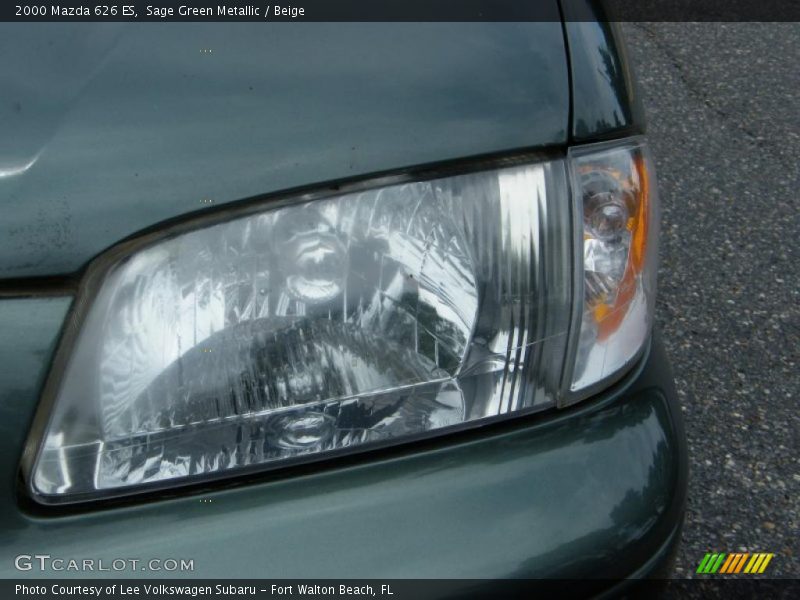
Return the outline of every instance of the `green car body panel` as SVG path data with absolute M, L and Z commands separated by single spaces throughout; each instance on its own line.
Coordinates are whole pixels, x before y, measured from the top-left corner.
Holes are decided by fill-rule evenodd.
M 338 24 L 179 23 L 154 25 L 77 23 L 68 25 L 6 24 L 0 30 L 0 79 L 9 102 L 0 103 L 0 118 L 5 134 L 0 141 L 0 182 L 4 211 L 0 224 L 0 278 L 40 277 L 76 272 L 108 246 L 161 222 L 258 195 L 417 165 L 525 148 L 563 145 L 567 140 L 569 97 L 567 61 L 561 23 L 461 24 Z
M 20 97 L 18 105 L 0 107 L 0 121 L 18 127 L 19 147 L 2 146 L 0 188 L 5 203 L 0 228 L 0 485 L 0 577 L 84 577 L 92 573 L 17 571 L 13 558 L 24 553 L 69 558 L 181 558 L 193 560 L 194 572 L 126 572 L 124 576 L 451 578 L 623 577 L 650 572 L 670 551 L 682 521 L 687 481 L 686 441 L 668 362 L 657 334 L 636 366 L 612 388 L 571 408 L 548 411 L 429 440 L 215 484 L 115 502 L 60 509 L 41 507 L 29 499 L 21 482 L 20 456 L 82 269 L 96 255 L 127 237 L 194 213 L 263 194 L 444 161 L 541 148 L 563 153 L 568 144 L 641 132 L 644 125 L 614 28 L 566 27 L 557 22 L 506 24 L 311 24 L 295 27 L 185 25 L 84 27 L 8 28 L 0 46 L 27 45 L 30 66 L 1 64 L 0 80 L 20 83 L 27 69 L 34 81 L 44 82 L 56 68 L 52 47 L 65 51 L 71 39 L 73 71 L 48 101 Z M 578 87 L 573 80 L 608 53 L 622 70 Z M 604 100 L 592 104 L 579 97 L 591 93 Z M 203 45 L 215 48 L 209 59 L 198 51 Z

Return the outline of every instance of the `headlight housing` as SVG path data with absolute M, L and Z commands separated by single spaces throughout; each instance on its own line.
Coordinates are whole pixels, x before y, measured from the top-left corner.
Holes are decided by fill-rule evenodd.
M 111 251 L 90 266 L 51 373 L 23 464 L 31 493 L 43 503 L 74 502 L 217 478 L 413 439 L 572 401 L 586 388 L 614 374 L 640 351 L 650 323 L 653 246 L 647 230 L 640 249 L 638 218 L 652 229 L 652 202 L 642 141 L 574 153 L 570 161 L 515 159 L 472 173 L 414 179 L 405 176 L 355 184 L 344 192 L 325 192 L 252 203 L 242 210 L 196 219 L 170 231 L 145 236 Z M 601 301 L 610 313 L 644 302 L 646 319 L 623 317 L 613 332 L 586 322 L 585 314 L 596 314 Z M 579 250 L 576 227 L 580 221 L 596 235 Z M 621 359 L 596 367 L 599 347 Z M 570 179 L 573 190 L 581 190 L 579 203 L 570 202 Z
M 576 283 L 577 335 L 573 337 L 575 356 L 567 362 L 570 372 L 566 403 L 573 402 L 589 395 L 619 375 L 639 354 L 651 330 L 655 299 L 659 216 L 654 173 L 648 149 L 642 139 L 572 148 L 569 153 L 569 165 L 576 210 L 577 256 L 583 256 L 583 277 Z

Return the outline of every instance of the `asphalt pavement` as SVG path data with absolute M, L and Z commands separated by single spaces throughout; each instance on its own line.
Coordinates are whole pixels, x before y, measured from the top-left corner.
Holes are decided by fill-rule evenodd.
M 657 320 L 671 358 L 688 431 L 691 473 L 687 517 L 674 575 L 690 578 L 706 552 L 775 552 L 767 576 L 800 578 L 800 204 L 800 24 L 735 23 L 731 24 L 637 23 L 624 25 L 628 49 L 637 72 L 647 115 L 662 200 L 662 239 Z

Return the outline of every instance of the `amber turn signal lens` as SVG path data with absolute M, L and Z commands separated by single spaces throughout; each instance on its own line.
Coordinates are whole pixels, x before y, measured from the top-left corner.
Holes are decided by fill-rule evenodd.
M 631 237 L 629 253 L 623 276 L 613 303 L 600 303 L 595 307 L 594 315 L 598 325 L 598 340 L 604 340 L 611 334 L 619 328 L 636 291 L 635 280 L 644 267 L 646 253 L 648 224 L 648 205 L 649 185 L 647 167 L 642 155 L 634 157 L 635 173 L 638 179 L 631 193 L 633 197 L 634 206 L 633 215 L 627 220 L 626 228 L 630 233 Z
M 573 390 L 589 386 L 592 382 L 602 380 L 625 365 L 640 349 L 649 329 L 655 275 L 654 188 L 646 145 L 642 138 L 575 148 L 570 151 L 573 187 L 578 213 L 581 217 L 584 285 L 582 320 L 572 386 Z

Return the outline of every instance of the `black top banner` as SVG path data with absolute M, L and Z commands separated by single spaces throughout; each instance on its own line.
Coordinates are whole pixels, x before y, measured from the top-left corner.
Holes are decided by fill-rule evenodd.
M 677 22 L 800 21 L 800 0 L 286 0 L 292 4 L 274 4 L 252 0 L 204 0 L 190 3 L 178 0 L 121 1 L 59 0 L 51 2 L 19 0 L 0 6 L 0 21 L 11 22 L 119 21 L 124 22 L 193 22 L 257 21 L 300 22 L 467 22 L 494 21 L 525 22 L 569 20 L 574 21 L 626 21 Z

